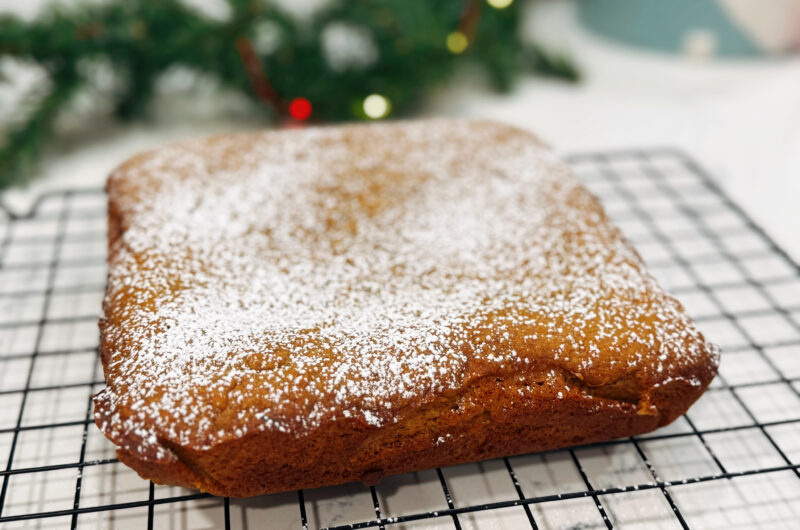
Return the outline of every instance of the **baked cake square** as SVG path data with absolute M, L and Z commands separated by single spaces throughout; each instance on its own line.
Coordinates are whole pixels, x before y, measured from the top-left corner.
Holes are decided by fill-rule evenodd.
M 567 167 L 531 134 L 498 123 L 442 120 L 228 135 L 183 142 L 136 156 L 109 176 L 109 280 L 101 323 L 101 353 L 107 386 L 95 396 L 96 425 L 119 447 L 117 456 L 147 479 L 237 497 L 360 480 L 372 484 L 384 475 L 635 435 L 670 423 L 700 396 L 716 373 L 718 356 L 676 300 L 661 289 L 630 244 Z

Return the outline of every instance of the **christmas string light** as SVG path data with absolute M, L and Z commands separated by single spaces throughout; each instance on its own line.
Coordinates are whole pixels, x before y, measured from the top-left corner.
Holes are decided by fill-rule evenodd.
M 514 0 L 486 0 L 488 5 L 496 9 L 502 9 L 506 8 L 512 4 Z
M 468 46 L 469 42 L 467 36 L 460 31 L 454 31 L 448 35 L 446 41 L 446 45 L 449 51 L 454 54 L 460 54 L 464 52 Z
M 371 119 L 380 119 L 388 115 L 391 109 L 391 103 L 387 98 L 379 94 L 371 94 L 364 99 L 363 106 L 364 115 Z
M 299 97 L 292 100 L 289 106 L 289 114 L 295 119 L 299 121 L 303 121 L 309 118 L 312 112 L 312 106 L 308 99 L 301 97 Z

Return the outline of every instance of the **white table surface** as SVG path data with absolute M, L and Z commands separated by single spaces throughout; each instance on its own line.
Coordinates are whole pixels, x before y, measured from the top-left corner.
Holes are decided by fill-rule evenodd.
M 466 79 L 456 80 L 432 99 L 425 114 L 489 118 L 508 122 L 533 130 L 561 153 L 637 147 L 670 146 L 686 151 L 710 171 L 726 191 L 799 262 L 800 258 L 800 214 L 796 205 L 800 204 L 800 56 L 779 59 L 700 62 L 685 58 L 639 51 L 603 40 L 580 27 L 575 18 L 575 5 L 565 1 L 530 5 L 522 28 L 525 36 L 571 53 L 585 74 L 582 84 L 572 85 L 524 76 L 510 95 L 497 95 Z M 5 200 L 14 204 L 25 203 L 46 189 L 100 186 L 111 169 L 133 153 L 178 138 L 223 131 L 249 129 L 261 126 L 237 97 L 219 97 L 210 82 L 186 95 L 186 73 L 173 76 L 150 118 L 130 125 L 112 124 L 100 116 L 63 121 L 61 139 L 42 163 L 42 176 L 26 188 L 18 187 L 5 193 Z M 35 12 L 28 1 L 24 12 L 29 16 Z M 19 9 L 15 2 L 0 7 Z M 95 121 L 88 128 L 85 120 Z

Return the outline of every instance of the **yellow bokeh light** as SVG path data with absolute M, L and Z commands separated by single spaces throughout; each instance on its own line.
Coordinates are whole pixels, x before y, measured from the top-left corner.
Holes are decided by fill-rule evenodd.
M 455 31 L 448 35 L 446 41 L 446 45 L 449 51 L 455 54 L 460 54 L 467 48 L 469 43 L 467 38 L 465 34 L 459 31 Z
M 391 109 L 390 101 L 384 96 L 377 94 L 371 94 L 364 99 L 363 106 L 363 110 L 367 117 L 374 119 L 379 119 L 385 117 Z
M 487 0 L 487 3 L 492 7 L 498 9 L 503 9 L 509 6 L 513 3 L 513 0 Z

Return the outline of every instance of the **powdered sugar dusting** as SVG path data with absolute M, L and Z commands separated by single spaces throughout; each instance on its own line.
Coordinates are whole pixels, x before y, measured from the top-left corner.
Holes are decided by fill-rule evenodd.
M 103 344 L 108 358 L 105 389 L 97 398 L 98 409 L 105 412 L 103 429 L 115 440 L 134 440 L 129 449 L 169 459 L 158 440 L 207 447 L 260 428 L 303 436 L 328 421 L 360 419 L 369 427 L 394 422 L 435 397 L 454 392 L 479 377 L 556 369 L 571 373 L 590 384 L 601 384 L 635 372 L 642 378 L 678 373 L 696 357 L 708 355 L 708 346 L 678 304 L 641 271 L 641 261 L 569 171 L 532 137 L 494 123 L 431 122 L 335 128 L 212 138 L 175 145 L 142 156 L 115 172 L 109 182 L 113 208 L 121 214 L 123 233 L 111 249 Z

